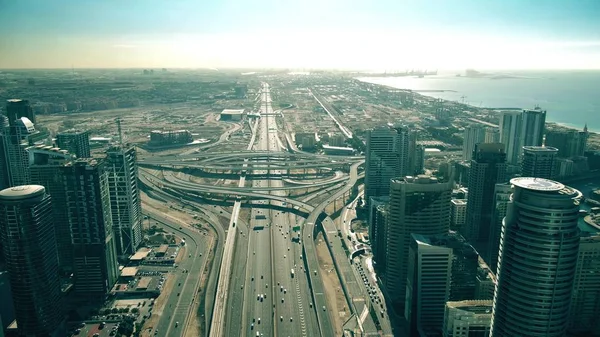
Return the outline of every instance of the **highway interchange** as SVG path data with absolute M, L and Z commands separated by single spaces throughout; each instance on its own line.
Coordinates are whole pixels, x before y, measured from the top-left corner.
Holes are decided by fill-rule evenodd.
M 358 329 L 367 335 L 378 331 L 369 315 L 364 315 L 368 296 L 360 293 L 362 289 L 351 285 L 357 281 L 352 275 L 352 267 L 345 253 L 331 246 L 341 245 L 342 239 L 330 218 L 321 216 L 326 206 L 339 198 L 346 196 L 363 174 L 357 172 L 364 160 L 360 157 L 336 157 L 311 155 L 298 151 L 290 155 L 280 138 L 275 114 L 272 109 L 269 86 L 265 82 L 260 97 L 261 117 L 251 126 L 253 133 L 247 152 L 198 154 L 191 150 L 182 156 L 149 157 L 141 162 L 141 167 L 151 167 L 162 170 L 160 175 L 152 174 L 145 170 L 140 170 L 140 181 L 146 186 L 186 200 L 191 196 L 227 201 L 227 197 L 234 196 L 232 213 L 227 231 L 220 230 L 216 258 L 220 258 L 211 271 L 209 286 L 214 286 L 216 291 L 207 291 L 207 297 L 213 295 L 214 302 L 207 298 L 206 322 L 211 336 L 334 336 L 334 313 L 330 311 L 318 265 L 314 239 L 321 221 L 325 239 L 334 257 L 334 262 L 351 313 Z M 237 187 L 197 184 L 172 171 L 176 166 L 185 167 L 196 166 L 202 169 L 220 171 L 237 170 L 240 178 Z M 167 305 L 177 308 L 167 320 L 164 316 L 157 327 L 173 336 L 176 332 L 172 322 L 185 323 L 189 310 L 179 309 L 186 305 L 191 307 L 194 295 L 192 283 L 187 275 L 182 286 L 187 300 L 178 299 L 173 293 Z M 288 179 L 290 170 L 300 167 L 294 163 L 307 162 L 307 168 L 316 168 L 320 178 L 310 185 Z M 303 200 L 287 196 L 288 189 L 321 187 Z M 186 262 L 192 279 L 203 270 L 195 257 Z M 251 207 L 249 224 L 238 218 L 242 202 Z M 330 197 L 315 207 L 307 201 L 328 191 Z M 384 335 L 391 335 L 388 322 L 383 322 Z M 214 305 L 211 316 L 208 305 Z M 308 216 L 306 222 L 298 214 Z M 351 173 L 345 175 L 337 169 Z M 290 138 L 286 133 L 287 144 Z

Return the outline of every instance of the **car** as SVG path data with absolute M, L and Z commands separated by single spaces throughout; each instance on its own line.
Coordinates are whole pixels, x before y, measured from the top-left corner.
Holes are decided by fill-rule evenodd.
M 310 309 L 311 308 L 312 308 L 313 305 L 311 301 L 309 304 Z
M 280 316 L 280 321 L 283 321 L 283 316 Z
M 101 322 L 99 326 L 99 329 L 103 329 L 105 327 L 106 323 L 107 322 Z
M 252 323 L 250 327 L 251 330 L 255 329 L 254 328 L 254 323 Z
M 93 337 L 98 337 L 101 335 L 99 333 L 95 333 L 94 332 Z
M 261 320 L 259 317 L 257 320 L 258 325 L 259 323 L 260 325 Z
M 283 288 L 285 289 L 283 291 L 285 295 L 287 293 L 287 289 Z
M 268 284 L 266 284 L 266 288 L 268 288 Z
M 263 275 L 261 275 L 261 279 L 263 279 Z
M 283 286 L 280 286 L 280 290 L 282 293 L 283 289 Z
M 323 311 L 326 311 L 326 307 L 324 306 L 322 307 Z
M 294 321 L 293 320 L 292 316 L 291 318 L 290 316 L 290 322 Z
M 178 320 L 177 322 L 176 320 L 175 327 L 177 328 L 179 324 Z
M 284 298 L 283 299 L 282 297 L 281 302 L 284 303 Z

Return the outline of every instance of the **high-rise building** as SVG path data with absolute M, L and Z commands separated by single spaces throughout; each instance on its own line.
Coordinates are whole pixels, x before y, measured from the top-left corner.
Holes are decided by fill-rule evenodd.
M 28 167 L 28 157 L 26 149 L 32 142 L 30 138 L 34 136 L 36 132 L 33 122 L 28 118 L 33 116 L 31 109 L 26 101 L 18 100 L 9 100 L 7 106 L 7 118 L 1 118 L 0 123 L 0 188 L 30 184 L 30 179 Z
M 543 138 L 545 129 L 546 111 L 536 107 L 535 109 L 523 110 L 522 115 L 522 129 L 521 133 L 522 139 L 521 146 L 542 146 L 543 142 Z
M 421 174 L 423 169 L 424 159 L 424 147 L 417 144 L 418 137 L 418 133 L 419 132 L 407 129 L 408 131 L 408 137 L 407 162 L 407 171 L 406 175 L 414 175 Z
M 495 127 L 487 127 L 485 130 L 485 136 L 484 143 L 500 143 L 500 132 L 499 128 Z
M 473 124 L 466 127 L 464 131 L 463 142 L 463 160 L 469 160 L 473 157 L 473 153 L 476 144 L 483 143 L 485 142 L 486 130 L 482 125 L 477 124 Z
M 589 137 L 586 126 L 583 131 L 567 130 L 569 131 L 547 131 L 545 139 L 545 146 L 557 148 L 559 157 L 564 158 L 578 157 L 583 156 L 587 146 L 587 141 Z
M 415 177 L 409 176 L 402 178 L 392 179 L 390 189 L 390 202 L 386 230 L 386 239 L 385 258 L 386 272 L 383 276 L 383 282 L 387 293 L 399 314 L 403 315 L 406 292 L 406 284 L 408 260 L 408 253 L 412 234 L 434 235 L 447 233 L 449 229 L 452 186 L 452 182 L 441 182 L 434 177 L 423 175 Z
M 58 256 L 52 214 L 51 197 L 45 191 L 44 186 L 34 185 L 28 185 L 9 188 L 0 191 L 0 238 L 3 243 L 3 252 L 7 263 L 19 336 L 49 336 L 54 334 L 61 325 L 64 311 L 62 301 L 58 267 Z M 2 306 L 10 304 L 4 302 Z
M 429 332 L 438 330 L 443 326 L 444 307 L 449 298 L 450 290 L 450 278 L 452 263 L 452 249 L 444 246 L 431 243 L 428 237 L 412 234 L 411 243 L 409 250 L 406 289 L 406 297 L 405 318 L 409 325 L 408 336 L 427 336 Z
M 369 205 L 369 236 L 373 253 L 373 258 L 375 262 L 374 266 L 379 273 L 383 273 L 385 270 L 385 246 L 386 242 L 385 239 L 387 212 L 389 200 L 389 196 L 387 197 L 383 197 L 371 198 L 371 201 Z
M 490 329 L 492 304 L 492 300 L 465 300 L 463 301 L 450 301 L 446 303 L 445 310 L 443 332 L 443 337 L 485 337 L 489 335 Z
M 523 151 L 522 170 L 521 174 L 525 177 L 546 178 L 546 179 L 554 177 L 555 165 L 555 159 L 558 153 L 558 149 L 552 147 L 532 146 L 524 146 Z
M 493 210 L 494 188 L 496 184 L 505 181 L 506 177 L 506 156 L 504 152 L 504 145 L 500 143 L 493 143 L 487 144 L 483 143 L 476 145 L 471 162 L 471 166 L 468 185 L 469 192 L 468 194 L 465 226 L 460 231 L 480 252 L 484 253 L 489 238 L 490 226 L 492 225 L 491 216 Z
M 494 192 L 494 196 L 492 210 L 491 224 L 487 249 L 485 251 L 484 259 L 492 271 L 492 272 L 496 273 L 500 240 L 503 220 L 506 215 L 508 203 L 510 199 L 510 195 L 512 194 L 512 187 L 510 183 L 501 183 L 495 185 Z
M 506 162 L 510 165 L 518 165 L 521 151 L 522 122 L 523 118 L 521 111 L 503 111 L 500 118 L 500 143 L 505 144 L 505 152 L 507 156 Z
M 574 277 L 576 269 L 579 246 L 579 231 L 578 227 L 580 192 L 557 182 L 539 178 L 524 177 L 511 179 L 514 190 L 503 225 L 498 264 L 497 284 L 494 296 L 491 331 L 491 337 L 527 336 L 534 337 L 560 337 L 565 336 L 568 324 Z
M 365 199 L 368 203 L 371 197 L 385 196 L 389 194 L 390 182 L 391 179 L 399 176 L 404 176 L 408 174 L 409 140 L 409 129 L 402 127 L 398 129 L 389 124 L 388 126 L 368 130 L 366 138 L 367 146 L 365 162 Z
M 30 105 L 28 100 L 18 99 L 8 99 L 6 107 L 6 116 L 8 117 L 9 123 L 12 126 L 18 120 L 24 117 L 33 123 L 36 123 L 35 115 L 31 106 Z
M 451 219 L 450 230 L 457 231 L 463 228 L 466 221 L 467 199 L 451 199 Z
M 473 299 L 475 295 L 476 282 L 479 256 L 473 247 L 457 232 L 449 232 L 441 235 L 426 235 L 412 234 L 408 265 L 405 317 L 410 324 L 411 335 L 420 336 L 427 335 L 427 331 L 432 332 L 437 331 L 443 326 L 444 309 L 445 303 L 449 300 L 456 300 Z
M 106 170 L 108 171 L 108 180 L 110 193 L 112 217 L 112 221 L 114 228 L 115 240 L 117 248 L 117 255 L 122 255 L 134 254 L 142 239 L 142 218 L 141 201 L 138 186 L 138 170 L 136 162 L 136 152 L 134 147 L 126 148 L 119 146 L 113 146 L 107 150 Z
M 63 271 L 72 271 L 73 265 L 73 248 L 71 240 L 71 232 L 66 205 L 66 192 L 64 187 L 61 167 L 73 160 L 73 156 L 65 150 L 63 150 L 49 146 L 39 145 L 27 148 L 29 156 L 31 180 L 33 184 L 41 185 L 45 187 L 48 194 L 52 195 L 52 201 L 53 215 L 59 258 L 59 265 Z
M 598 319 L 600 316 L 600 234 L 596 234 L 582 233 L 579 246 L 579 252 L 575 274 L 573 297 L 571 301 L 570 324 L 570 330 L 580 334 L 585 333 L 589 336 L 600 336 L 600 322 Z
M 75 291 L 81 295 L 102 300 L 115 283 L 117 278 L 118 267 L 116 249 L 113 231 L 108 180 L 108 173 L 105 169 L 104 163 L 95 159 L 87 158 L 77 160 L 67 164 L 62 167 L 63 182 L 66 193 L 66 202 L 73 246 L 73 252 L 75 285 Z
M 90 145 L 89 138 L 89 131 L 73 130 L 57 133 L 56 140 L 57 146 L 61 149 L 66 150 L 73 154 L 78 158 L 87 158 L 91 157 Z
M 479 266 L 477 270 L 477 276 L 476 281 L 475 294 L 474 299 L 479 300 L 493 300 L 495 288 L 497 282 L 494 272 L 493 274 L 488 265 L 480 258 L 479 262 Z

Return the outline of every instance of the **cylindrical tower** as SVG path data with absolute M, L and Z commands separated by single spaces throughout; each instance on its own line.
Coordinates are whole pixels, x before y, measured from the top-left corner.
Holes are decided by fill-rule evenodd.
M 3 243 L 3 250 L 8 269 L 15 311 L 19 334 L 25 336 L 38 336 L 51 335 L 59 327 L 63 317 L 58 262 L 57 246 L 52 218 L 51 198 L 45 191 L 45 187 L 38 185 L 27 185 L 9 188 L 0 191 L 0 238 Z
M 578 219 L 580 192 L 557 182 L 545 179 L 524 177 L 510 180 L 514 188 L 502 228 L 497 274 L 498 282 L 495 290 L 492 316 L 492 337 L 526 336 L 531 337 L 561 337 L 565 335 L 568 323 L 570 304 L 579 246 L 579 238 Z

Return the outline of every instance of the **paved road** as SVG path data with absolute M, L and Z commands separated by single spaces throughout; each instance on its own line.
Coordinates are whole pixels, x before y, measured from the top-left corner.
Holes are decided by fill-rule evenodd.
M 169 230 L 186 239 L 186 246 L 185 253 L 189 256 L 184 256 L 178 267 L 174 270 L 175 284 L 172 292 L 165 301 L 163 313 L 154 331 L 159 331 L 157 335 L 172 336 L 182 336 L 189 317 L 192 311 L 197 309 L 196 305 L 192 305 L 197 295 L 201 274 L 206 265 L 207 261 L 209 242 L 210 237 L 202 235 L 197 231 L 188 228 L 181 221 L 150 208 L 146 208 L 143 213 L 156 222 L 161 226 Z M 190 271 L 184 273 L 184 269 Z

